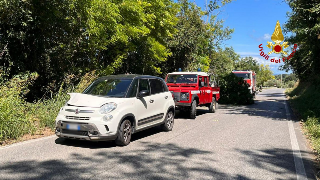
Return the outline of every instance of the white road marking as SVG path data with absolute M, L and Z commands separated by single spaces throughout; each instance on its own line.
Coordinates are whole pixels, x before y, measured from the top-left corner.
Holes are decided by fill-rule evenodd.
M 307 180 L 307 178 L 303 162 L 297 139 L 296 136 L 292 120 L 291 120 L 289 111 L 288 107 L 287 102 L 288 101 L 284 100 L 285 109 L 286 111 L 286 115 L 288 122 L 289 131 L 292 148 L 293 155 L 294 159 L 295 167 L 296 172 L 297 180 Z

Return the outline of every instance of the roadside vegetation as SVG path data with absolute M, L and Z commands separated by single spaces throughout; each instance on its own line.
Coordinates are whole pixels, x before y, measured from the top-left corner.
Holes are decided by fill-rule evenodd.
M 289 89 L 286 94 L 289 96 L 289 100 L 299 119 L 304 122 L 303 124 L 306 130 L 307 135 L 309 136 L 312 142 L 313 147 L 319 155 L 320 153 L 320 84 L 319 86 L 320 81 L 318 79 L 318 83 L 304 82 L 300 82 L 296 87 Z
M 134 1 L 128 0 L 75 0 L 71 1 L 53 0 L 49 1 L 19 0 L 0 1 L 0 144 L 9 139 L 16 139 L 26 134 L 39 134 L 45 128 L 53 128 L 56 115 L 69 97 L 68 92 L 82 92 L 96 77 L 114 74 L 146 74 L 164 77 L 167 73 L 176 71 L 180 68 L 184 71 L 195 71 L 200 68 L 204 71 L 214 75 L 216 81 L 227 77 L 233 69 L 251 69 L 257 71 L 258 83 L 264 83 L 272 74 L 268 66 L 260 65 L 251 57 L 242 58 L 230 47 L 225 47 L 223 41 L 230 39 L 234 29 L 224 26 L 224 20 L 219 18 L 219 13 L 222 7 L 233 1 L 231 0 L 219 0 L 211 1 L 208 5 L 208 11 L 204 11 L 189 0 L 180 0 L 176 1 L 166 0 L 153 1 L 149 0 Z
M 253 98 L 254 98 L 252 94 L 250 93 L 249 86 L 247 83 L 245 83 L 243 79 L 236 76 L 232 73 L 222 78 L 221 82 L 220 80 L 220 92 L 221 96 L 219 100 L 220 105 L 221 104 L 229 104 L 246 105 L 253 104 L 254 102 Z
M 282 77 L 282 82 L 281 79 L 281 75 L 277 75 L 273 77 L 275 78 L 270 79 L 264 84 L 266 88 L 267 87 L 276 87 L 281 88 L 279 87 L 286 88 L 293 88 L 296 83 L 297 83 L 298 79 L 295 74 L 283 74 Z
M 320 34 L 319 36 L 320 28 L 319 14 L 320 12 L 320 4 L 318 1 L 298 0 L 286 0 L 292 10 L 292 12 L 288 14 L 289 19 L 285 26 L 284 32 L 293 32 L 290 36 L 284 39 L 289 42 L 290 46 L 297 44 L 298 48 L 290 60 L 285 61 L 282 69 L 287 70 L 292 70 L 299 80 L 299 84 L 293 88 L 288 90 L 287 92 L 292 106 L 296 111 L 300 120 L 302 120 L 305 128 L 312 142 L 313 147 L 320 158 L 320 88 L 319 84 L 320 70 L 320 63 L 319 59 L 320 53 Z M 292 86 L 291 82 L 290 86 Z

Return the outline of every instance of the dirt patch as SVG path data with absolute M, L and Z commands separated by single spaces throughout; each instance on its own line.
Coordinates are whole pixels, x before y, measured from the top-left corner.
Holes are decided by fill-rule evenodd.
M 32 135 L 33 134 L 26 134 L 18 139 L 11 139 L 1 142 L 0 141 L 0 146 L 4 146 L 20 142 L 43 137 L 54 135 L 54 131 L 49 128 L 45 128 L 41 130 Z

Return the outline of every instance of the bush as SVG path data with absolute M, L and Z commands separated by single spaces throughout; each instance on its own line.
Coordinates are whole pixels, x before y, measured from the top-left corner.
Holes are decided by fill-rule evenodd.
M 10 80 L 6 82 L 2 82 L 0 86 L 0 141 L 8 139 L 15 139 L 26 133 L 32 133 L 36 130 L 33 122 L 33 115 L 29 112 L 30 108 L 24 100 L 23 95 L 28 92 L 27 86 L 31 84 L 38 76 L 37 73 L 24 73 L 26 74 L 16 76 Z
M 236 77 L 233 73 L 231 73 L 220 80 L 220 96 L 219 103 L 224 104 L 237 104 L 241 105 L 252 104 L 254 103 L 253 96 L 250 92 L 249 87 L 249 86 L 243 79 L 243 78 Z
M 318 155 L 320 154 L 320 84 L 319 86 L 320 80 L 313 82 L 299 82 L 298 86 L 294 86 L 294 88 L 292 89 L 288 89 L 288 92 L 286 93 L 290 98 L 290 103 L 298 113 L 299 116 L 302 121 L 305 121 L 304 126 L 307 130 L 307 132 L 312 141 L 313 146 L 316 151 L 317 151 Z
M 94 71 L 87 73 L 81 78 L 80 82 L 75 86 L 72 82 L 71 84 L 73 78 L 77 78 L 73 75 L 67 75 L 60 87 L 60 89 L 56 95 L 49 99 L 43 100 L 38 101 L 37 103 L 32 105 L 33 107 L 33 113 L 36 114 L 37 118 L 40 119 L 41 127 L 48 127 L 52 129 L 53 129 L 55 125 L 54 123 L 60 109 L 65 104 L 68 99 L 69 101 L 69 95 L 66 94 L 69 92 L 78 92 L 80 93 L 97 78 L 95 71 Z
M 85 74 L 82 78 L 77 77 L 73 74 L 65 76 L 64 80 L 60 86 L 58 93 L 54 94 L 50 94 L 37 101 L 36 103 L 27 103 L 24 98 L 29 91 L 28 88 L 37 79 L 38 75 L 37 73 L 26 73 L 18 75 L 5 83 L 2 77 L 2 74 L 0 74 L 0 96 L 0 142 L 9 139 L 17 139 L 27 133 L 33 134 L 38 131 L 41 131 L 44 127 L 48 127 L 52 129 L 55 127 L 55 119 L 60 109 L 69 98 L 68 92 L 81 92 L 99 76 L 93 70 L 92 72 Z M 74 82 L 79 78 L 80 81 L 76 86 Z

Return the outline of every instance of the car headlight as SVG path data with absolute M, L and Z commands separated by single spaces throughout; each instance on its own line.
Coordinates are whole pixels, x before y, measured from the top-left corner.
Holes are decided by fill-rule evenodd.
M 189 100 L 189 93 L 181 93 L 181 100 Z
M 117 104 L 115 103 L 107 103 L 102 106 L 101 107 L 99 112 L 102 114 L 106 114 L 114 110 L 115 108 L 116 110 Z

